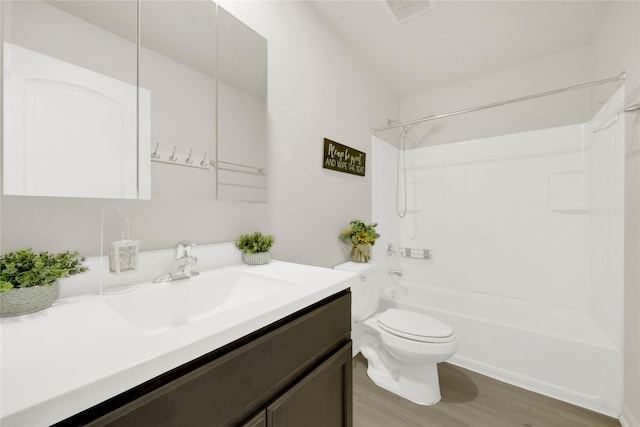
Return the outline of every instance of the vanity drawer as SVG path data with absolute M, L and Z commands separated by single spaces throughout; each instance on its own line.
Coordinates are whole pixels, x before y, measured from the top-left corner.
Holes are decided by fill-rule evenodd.
M 215 426 L 234 425 L 263 407 L 350 340 L 350 320 L 351 304 L 350 293 L 343 292 L 316 305 L 310 310 L 304 310 L 228 346 L 225 354 L 215 352 L 208 356 L 214 358 L 202 365 L 202 358 L 198 359 L 200 366 L 184 372 L 186 365 L 173 371 L 181 371 L 179 376 L 167 383 L 154 387 L 153 380 L 141 386 L 150 391 L 127 402 L 87 424 L 91 426 L 109 426 L 113 427 L 149 425 L 160 426 Z M 85 423 L 79 422 L 70 425 L 80 425 Z

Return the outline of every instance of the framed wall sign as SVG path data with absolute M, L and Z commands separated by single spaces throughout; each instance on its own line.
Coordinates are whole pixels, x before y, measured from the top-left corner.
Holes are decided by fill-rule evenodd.
M 329 139 L 325 138 L 324 143 L 323 168 L 361 176 L 365 176 L 366 153 L 360 151 L 336 142 Z

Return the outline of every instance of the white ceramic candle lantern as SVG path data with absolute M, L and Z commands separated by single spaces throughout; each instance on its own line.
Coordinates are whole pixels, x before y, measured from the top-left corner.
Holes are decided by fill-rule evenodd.
M 118 274 L 128 272 L 133 272 L 137 271 L 138 267 L 139 240 L 120 240 L 109 244 L 109 268 L 111 273 Z

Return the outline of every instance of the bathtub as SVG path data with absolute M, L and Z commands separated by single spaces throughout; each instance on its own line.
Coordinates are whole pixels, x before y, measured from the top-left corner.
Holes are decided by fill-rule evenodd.
M 398 308 L 420 312 L 446 322 L 453 327 L 459 343 L 459 349 L 449 362 L 514 385 L 615 417 L 619 416 L 622 403 L 622 352 L 587 311 L 463 290 L 454 290 L 401 279 L 383 292 L 379 309 Z

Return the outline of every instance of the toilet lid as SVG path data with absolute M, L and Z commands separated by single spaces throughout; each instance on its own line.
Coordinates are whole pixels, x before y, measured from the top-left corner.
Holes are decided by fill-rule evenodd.
M 379 326 L 384 330 L 394 335 L 417 341 L 439 343 L 451 342 L 455 339 L 453 329 L 445 323 L 423 314 L 399 309 L 391 309 L 387 310 L 381 314 L 378 319 Z

